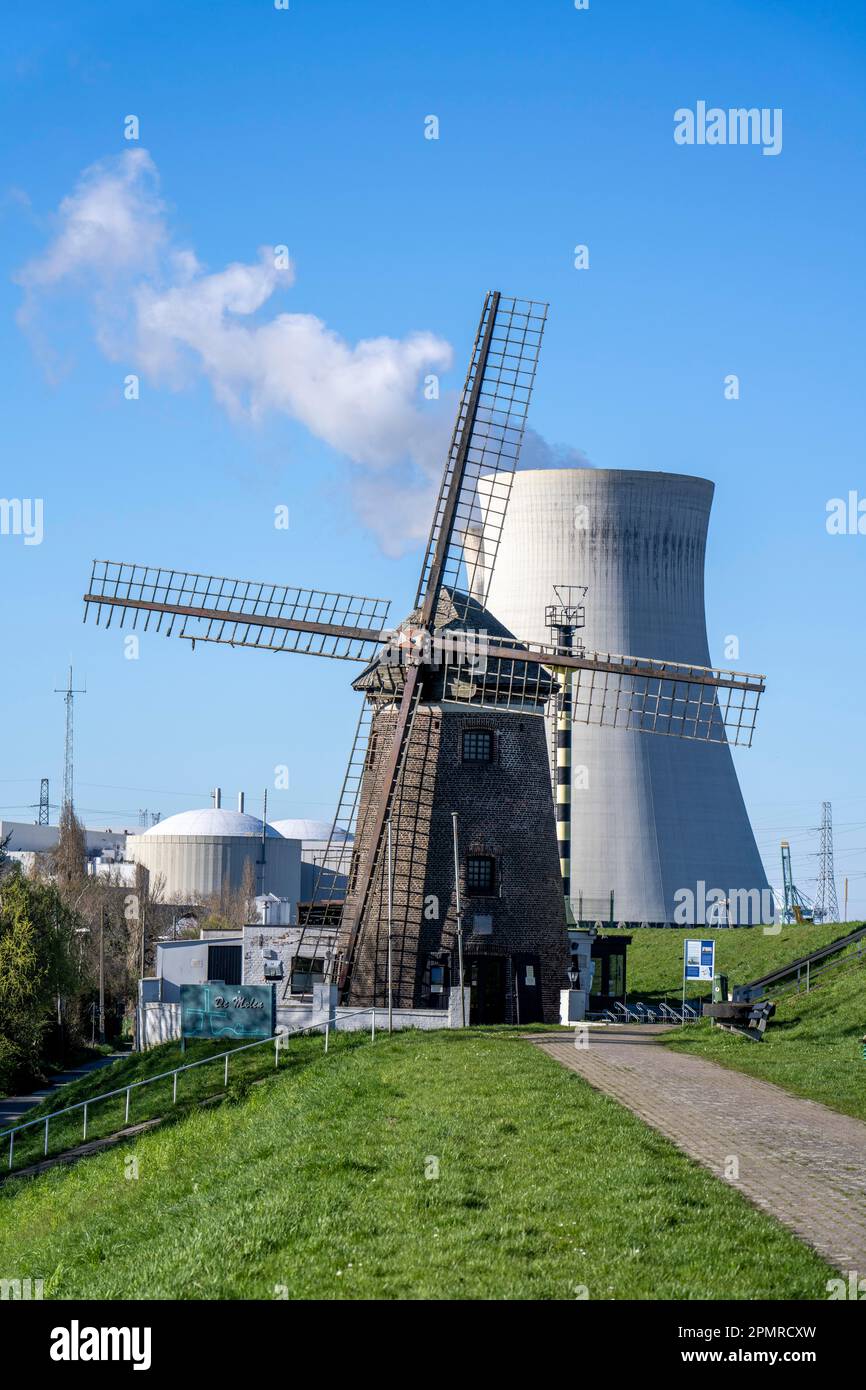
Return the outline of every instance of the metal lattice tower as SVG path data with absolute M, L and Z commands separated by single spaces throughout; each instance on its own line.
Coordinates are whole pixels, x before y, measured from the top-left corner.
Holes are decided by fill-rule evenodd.
M 64 695 L 66 708 L 66 720 L 64 782 L 62 806 L 65 808 L 73 805 L 73 733 L 74 695 L 86 693 L 86 687 L 77 691 L 73 687 L 73 668 L 69 666 L 67 688 L 55 688 L 55 693 L 60 693 Z
M 39 815 L 38 822 L 39 826 L 47 826 L 49 823 L 49 778 L 42 778 L 40 785 Z
M 820 911 L 823 920 L 834 922 L 839 921 L 839 911 L 834 872 L 832 814 L 832 807 L 830 801 L 823 801 L 822 806 L 822 821 L 820 829 L 819 872 L 815 903 L 816 915 Z
M 571 903 L 571 807 L 572 689 L 572 671 L 554 666 L 560 689 L 556 707 L 555 732 L 555 749 L 553 761 L 553 785 L 557 838 L 568 925 L 575 923 Z M 585 610 L 582 601 L 587 591 L 585 586 L 556 585 L 554 589 L 555 602 L 546 606 L 545 622 L 557 650 L 567 655 L 582 654 L 584 649 L 574 634 L 585 626 Z

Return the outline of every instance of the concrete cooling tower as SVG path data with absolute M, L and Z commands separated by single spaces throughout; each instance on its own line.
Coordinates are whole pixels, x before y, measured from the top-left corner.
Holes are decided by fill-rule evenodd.
M 586 649 L 710 665 L 704 606 L 704 559 L 714 484 L 702 478 L 657 472 L 581 469 L 517 470 L 487 602 L 492 613 L 519 637 L 550 642 L 544 608 L 555 601 L 554 585 L 586 585 L 586 624 L 582 635 Z M 723 921 L 742 926 L 772 920 L 769 887 L 748 818 L 729 746 L 575 723 L 572 742 L 571 897 L 575 918 L 662 926 Z M 731 902 L 728 909 L 711 908 L 723 896 Z

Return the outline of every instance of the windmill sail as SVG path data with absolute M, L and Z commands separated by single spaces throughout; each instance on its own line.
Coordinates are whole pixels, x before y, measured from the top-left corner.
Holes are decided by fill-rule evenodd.
M 303 653 L 357 661 L 371 660 L 383 641 L 390 603 L 385 600 L 199 574 L 124 562 L 94 561 L 88 592 L 84 595 L 85 621 L 93 606 L 98 624 L 104 615 L 108 627 L 115 619 L 121 627 L 131 616 L 133 629 L 143 613 L 142 628 L 191 640 Z
M 415 602 L 427 619 L 434 613 L 442 586 L 485 602 L 523 437 L 548 306 L 539 302 L 503 296 L 496 292 L 487 294 L 461 399 Z M 482 476 L 486 482 L 483 491 L 478 485 Z
M 572 671 L 571 701 L 573 721 L 714 743 L 751 746 L 764 680 L 760 675 L 608 653 L 562 654 L 556 648 L 483 633 L 471 660 L 455 645 L 453 656 L 447 644 L 442 645 L 445 697 L 448 701 L 491 710 L 504 710 L 535 714 L 547 713 L 543 702 L 557 693 L 553 671 Z

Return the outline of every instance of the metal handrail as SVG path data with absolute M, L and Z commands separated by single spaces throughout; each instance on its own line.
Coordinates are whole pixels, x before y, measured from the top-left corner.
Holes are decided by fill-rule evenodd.
M 0 1132 L 0 1139 L 9 1138 L 8 1172 L 12 1169 L 15 1135 L 20 1131 L 40 1125 L 45 1125 L 44 1155 L 48 1154 L 49 1121 L 83 1108 L 83 1140 L 86 1140 L 88 1107 L 122 1094 L 126 1094 L 125 1123 L 128 1122 L 131 1090 L 173 1077 L 173 1104 L 177 1098 L 177 1077 L 179 1073 L 225 1059 L 224 1087 L 228 1085 L 228 1061 L 231 1056 L 243 1051 L 269 1043 L 275 1043 L 275 1067 L 278 1066 L 281 1040 L 297 1035 L 324 1029 L 325 1051 L 328 1051 L 330 1026 L 338 1024 L 340 1016 L 336 1011 L 320 1021 L 280 1032 L 177 1067 L 88 1098 Z M 356 1018 L 372 1012 L 371 1038 L 375 1040 L 375 1006 L 341 1015 Z

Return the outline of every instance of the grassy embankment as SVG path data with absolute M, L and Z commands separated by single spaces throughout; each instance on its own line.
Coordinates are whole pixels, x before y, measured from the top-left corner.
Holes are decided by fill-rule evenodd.
M 191 1041 L 183 1052 L 179 1043 L 169 1043 L 142 1054 L 135 1053 L 52 1092 L 44 1101 L 20 1117 L 25 1123 L 122 1087 L 131 1086 L 128 1124 L 132 1126 L 150 1119 L 182 1115 L 205 1099 L 224 1095 L 225 1070 L 222 1059 L 178 1075 L 176 1103 L 172 1075 L 142 1087 L 133 1084 L 183 1065 L 226 1052 L 232 1042 Z M 264 1043 L 259 1047 L 245 1048 L 229 1059 L 229 1096 L 238 1097 L 256 1080 L 270 1077 L 275 1069 L 274 1044 Z M 87 1141 L 111 1135 L 126 1126 L 126 1092 L 88 1106 Z M 77 1109 L 67 1116 L 49 1121 L 48 1157 L 78 1146 L 83 1140 L 83 1109 Z M 38 1123 L 14 1136 L 13 1171 L 45 1157 L 44 1125 Z M 294 1038 L 280 1050 L 279 1069 L 304 1066 L 324 1048 L 321 1035 Z M 357 1046 L 361 1036 L 342 1034 L 331 1037 L 331 1045 L 343 1048 Z M 0 1139 L 0 1172 L 7 1172 L 9 1138 Z
M 0 1266 L 7 1277 L 42 1277 L 47 1298 L 563 1298 L 657 1298 L 824 1299 L 830 1271 L 814 1252 L 615 1103 L 517 1037 L 448 1032 L 377 1038 L 317 1054 L 232 1103 L 194 1111 L 128 1145 L 30 1180 L 14 1179 L 0 1187 Z
M 776 1084 L 793 1093 L 815 1100 L 866 1121 L 866 1067 L 860 1041 L 866 1031 L 866 954 L 860 964 L 839 965 L 817 977 L 809 993 L 787 989 L 777 991 L 777 1012 L 759 1045 L 704 1022 L 664 1036 L 665 1045 L 693 1053 Z M 730 985 L 745 983 L 850 933 L 860 924 L 785 925 L 777 936 L 765 935 L 759 928 L 715 932 L 717 971 L 728 975 Z M 676 998 L 681 988 L 682 942 L 685 937 L 702 935 L 699 928 L 681 931 L 636 931 L 628 955 L 628 983 L 631 997 L 643 999 Z
M 728 976 L 730 985 L 746 983 L 849 934 L 863 923 L 809 925 L 783 924 L 778 934 L 765 934 L 761 927 L 705 931 L 701 928 L 675 929 L 638 929 L 632 932 L 632 943 L 628 949 L 627 981 L 629 997 L 648 1001 L 669 997 L 673 1003 L 681 997 L 683 941 L 688 938 L 712 937 L 716 942 L 716 972 Z M 686 996 L 709 993 L 709 985 L 698 987 L 688 985 Z
M 863 1057 L 861 1040 L 866 1032 L 866 955 L 859 964 L 839 966 L 823 975 L 808 993 L 804 991 L 779 993 L 776 1012 L 759 1045 L 705 1021 L 664 1036 L 665 1044 L 774 1083 L 791 1092 L 821 1102 L 834 1109 L 866 1121 L 866 1061 Z

